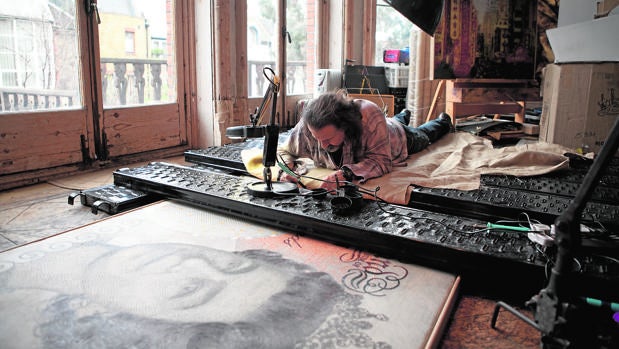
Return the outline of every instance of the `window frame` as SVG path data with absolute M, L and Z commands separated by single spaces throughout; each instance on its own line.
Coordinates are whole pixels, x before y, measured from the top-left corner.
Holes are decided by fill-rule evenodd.
M 101 123 L 80 123 L 86 117 L 101 119 L 103 111 L 101 98 L 93 98 L 101 88 L 101 76 L 93 72 L 98 71 L 98 48 L 93 44 L 93 35 L 79 35 L 79 47 L 90 47 L 91 51 L 81 61 L 86 83 L 82 86 L 84 109 L 9 114 L 0 116 L 0 129 L 4 130 L 13 127 L 9 132 L 0 132 L 0 147 L 14 151 L 17 147 L 7 147 L 12 141 L 11 131 L 24 132 L 28 129 L 15 129 L 13 122 L 21 118 L 26 118 L 39 125 L 53 124 L 56 116 L 61 113 L 67 116 L 67 123 L 75 129 L 73 133 L 84 138 L 67 146 L 73 157 L 70 163 L 52 163 L 52 157 L 46 159 L 48 166 L 40 167 L 26 167 L 24 171 L 6 174 L 0 166 L 0 190 L 12 186 L 34 183 L 53 177 L 136 161 L 150 160 L 159 156 L 179 155 L 188 148 L 220 145 L 232 142 L 224 136 L 225 128 L 247 123 L 249 114 L 260 105 L 262 98 L 247 98 L 247 87 L 246 46 L 241 44 L 230 47 L 229 42 L 246 42 L 246 0 L 212 0 L 208 2 L 197 2 L 193 0 L 176 0 L 176 30 L 184 36 L 176 40 L 178 85 L 177 105 L 184 118 L 180 128 L 184 131 L 183 144 L 158 150 L 133 149 L 137 154 L 119 155 L 106 153 L 105 147 L 95 147 L 107 137 L 101 129 Z M 354 37 L 347 35 L 353 21 L 347 15 L 349 7 L 360 4 L 353 0 L 336 1 L 317 1 L 316 13 L 317 21 L 317 44 L 320 48 L 315 56 L 316 69 L 341 69 L 347 53 L 359 51 Z M 84 2 L 97 3 L 93 0 L 78 0 L 78 26 L 93 31 L 97 30 L 94 17 L 86 16 Z M 298 100 L 314 97 L 309 90 L 307 95 L 286 96 L 285 103 L 278 99 L 280 114 L 295 113 Z M 374 0 L 363 0 L 365 10 L 371 9 Z M 0 156 L 0 164 L 14 160 Z M 165 113 L 165 106 L 158 109 Z M 112 117 L 116 110 L 109 110 Z M 22 147 L 30 146 L 22 141 Z M 367 52 L 369 58 L 373 52 Z
M 135 35 L 135 31 L 131 28 L 126 28 L 124 32 L 125 34 L 125 53 L 129 55 L 135 55 L 136 51 Z M 130 35 L 130 38 L 127 36 Z
M 336 17 L 330 17 L 330 13 L 341 13 L 341 4 L 334 2 L 317 1 L 315 3 L 315 46 L 323 48 L 317 51 L 313 57 L 315 69 L 328 68 L 331 64 L 341 68 L 340 50 L 332 50 L 332 44 L 324 48 L 321 43 L 329 43 L 328 37 L 332 19 L 341 25 L 343 18 L 338 22 Z M 289 126 L 299 116 L 294 114 L 297 110 L 296 106 L 300 100 L 313 98 L 313 87 L 302 94 L 289 95 L 280 93 L 287 88 L 284 79 L 282 79 L 276 108 L 279 115 L 287 115 L 279 120 L 280 125 Z M 242 11 L 238 5 L 237 21 L 239 21 L 239 26 L 245 29 L 244 39 L 236 42 L 243 42 L 243 46 L 237 48 L 237 55 L 246 55 L 247 49 L 247 17 L 246 2 L 251 0 L 236 0 L 242 3 Z M 279 32 L 280 39 L 274 43 L 276 47 L 275 72 L 281 77 L 280 67 L 287 65 L 285 42 L 286 38 Z M 234 119 L 227 120 L 229 126 L 247 123 L 249 114 L 255 111 L 263 101 L 263 96 L 257 97 L 247 97 L 247 104 L 246 119 L 242 120 Z M 277 20 L 276 24 L 277 28 L 285 28 L 285 16 L 281 15 L 286 9 L 286 0 L 276 0 Z M 245 89 L 243 94 L 248 95 L 248 75 L 247 68 L 245 68 L 243 85 Z M 229 139 L 222 139 L 222 143 L 230 143 Z M 330 57 L 334 52 L 336 56 Z
M 83 107 L 58 110 L 40 110 L 0 113 L 0 148 L 4 150 L 0 155 L 0 190 L 39 182 L 61 175 L 66 175 L 120 164 L 161 157 L 180 155 L 192 145 L 191 119 L 196 111 L 195 99 L 186 97 L 195 91 L 195 78 L 190 77 L 195 71 L 195 61 L 191 58 L 195 53 L 195 35 L 193 31 L 194 1 L 173 0 L 175 9 L 175 27 L 176 75 L 177 94 L 175 102 L 135 107 L 104 109 L 101 94 L 102 89 L 100 72 L 96 4 L 96 0 L 76 0 L 76 25 L 78 29 L 78 45 L 80 49 L 81 93 Z M 119 133 L 107 134 L 112 130 L 118 130 L 126 120 L 132 120 L 131 132 L 127 132 L 125 144 L 111 143 L 110 140 L 117 141 Z M 145 119 L 145 115 L 158 118 L 160 123 Z M 92 4 L 92 11 L 87 11 L 87 4 Z M 176 115 L 176 120 L 172 120 L 171 114 Z

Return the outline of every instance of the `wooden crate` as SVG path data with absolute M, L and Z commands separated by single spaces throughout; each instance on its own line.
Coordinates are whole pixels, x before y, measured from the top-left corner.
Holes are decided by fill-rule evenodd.
M 394 95 L 378 94 L 353 94 L 349 93 L 348 96 L 355 99 L 363 99 L 371 101 L 378 105 L 381 109 L 386 110 L 386 115 L 390 117 L 394 115 L 395 110 L 394 109 Z
M 492 114 L 496 115 L 505 114 L 514 114 L 516 122 L 524 123 L 524 119 L 525 109 L 527 101 L 538 101 L 541 99 L 539 95 L 539 87 L 536 87 L 534 81 L 528 80 L 493 79 L 457 79 L 453 80 L 447 80 L 445 86 L 445 110 L 452 118 L 456 122 L 458 118 L 474 115 L 485 114 Z

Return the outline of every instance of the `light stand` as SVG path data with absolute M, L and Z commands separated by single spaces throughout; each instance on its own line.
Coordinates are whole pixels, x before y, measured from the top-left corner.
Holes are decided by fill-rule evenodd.
M 243 126 L 231 127 L 226 130 L 226 135 L 232 139 L 240 139 L 261 137 L 264 136 L 264 141 L 262 162 L 263 166 L 263 181 L 255 182 L 248 185 L 247 189 L 250 194 L 257 197 L 272 197 L 280 193 L 284 194 L 289 193 L 298 193 L 298 187 L 295 183 L 272 181 L 271 167 L 275 165 L 277 152 L 279 132 L 279 125 L 275 124 L 276 116 L 277 95 L 279 91 L 279 81 L 273 70 L 268 67 L 264 67 L 263 73 L 269 82 L 269 86 L 264 96 L 262 103 L 256 112 L 250 115 L 251 126 Z M 268 125 L 259 125 L 264 113 L 266 105 L 271 102 L 271 117 Z M 267 76 L 266 71 L 271 72 L 271 77 Z
M 535 305 L 535 322 L 502 302 L 497 302 L 492 319 L 491 325 L 494 329 L 500 307 L 504 308 L 542 333 L 542 340 L 543 348 L 595 348 L 596 333 L 589 333 L 587 323 L 591 319 L 585 319 L 581 316 L 583 307 L 587 307 L 575 293 L 574 256 L 581 245 L 580 228 L 580 217 L 602 174 L 603 170 L 607 167 L 619 147 L 619 118 L 617 118 L 611 132 L 602 148 L 585 177 L 572 202 L 567 208 L 555 221 L 555 228 L 558 251 L 557 259 L 550 276 L 548 285 L 530 300 L 528 304 Z

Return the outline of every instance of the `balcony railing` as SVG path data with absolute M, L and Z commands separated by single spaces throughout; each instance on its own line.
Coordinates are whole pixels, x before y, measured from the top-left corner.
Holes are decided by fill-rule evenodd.
M 168 99 L 169 86 L 167 80 L 167 60 L 146 59 L 102 58 L 100 66 L 102 81 L 103 103 L 105 107 L 154 103 Z M 81 103 L 78 88 L 74 91 L 69 90 L 20 88 L 14 87 L 0 87 L 0 112 L 17 112 L 41 110 L 68 109 L 81 107 Z
M 102 58 L 100 66 L 102 81 L 103 103 L 105 107 L 148 104 L 168 100 L 168 67 L 167 60 L 111 58 Z M 77 108 L 82 106 L 79 91 L 64 90 L 0 87 L 0 112 L 12 112 Z M 305 74 L 306 62 L 288 62 L 286 87 L 288 95 L 310 93 L 312 77 Z M 248 61 L 249 67 L 248 96 L 253 97 L 262 97 L 269 86 L 261 70 L 266 66 L 272 67 L 276 65 L 274 61 Z
M 76 94 L 76 91 L 58 90 L 33 89 L 23 88 L 6 88 L 0 87 L 0 112 L 7 112 L 28 111 L 48 109 L 72 108 L 76 103 L 79 104 L 79 95 Z
M 287 68 L 286 93 L 289 95 L 296 94 L 311 93 L 311 76 L 306 76 L 305 70 L 306 66 L 306 62 L 287 62 Z M 263 68 L 267 66 L 272 68 L 276 65 L 274 61 L 248 61 L 249 69 L 248 94 L 249 97 L 262 97 L 269 85 L 263 73 Z M 282 74 L 276 71 L 277 76 Z
M 167 60 L 143 59 L 109 58 L 101 58 L 101 65 L 102 87 L 104 99 L 104 106 L 132 105 L 158 102 L 162 100 L 162 90 L 168 90 L 167 79 L 162 79 L 162 76 L 167 77 Z M 164 100 L 168 100 L 167 96 Z

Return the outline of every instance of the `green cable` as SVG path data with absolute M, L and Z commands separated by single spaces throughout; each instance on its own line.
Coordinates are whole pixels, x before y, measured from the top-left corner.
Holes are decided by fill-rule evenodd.
M 612 311 L 619 312 L 619 303 L 603 301 L 601 300 L 589 297 L 583 297 L 586 303 L 593 306 L 597 307 L 601 307 L 605 306 L 609 307 Z
M 283 163 L 281 161 L 277 160 L 277 165 L 286 173 L 296 178 L 300 178 L 300 176 L 294 172 Z
M 487 225 L 488 228 L 495 229 L 499 229 L 512 230 L 517 231 L 528 232 L 531 230 L 530 229 L 526 227 L 516 226 L 512 226 L 495 224 L 488 222 Z

